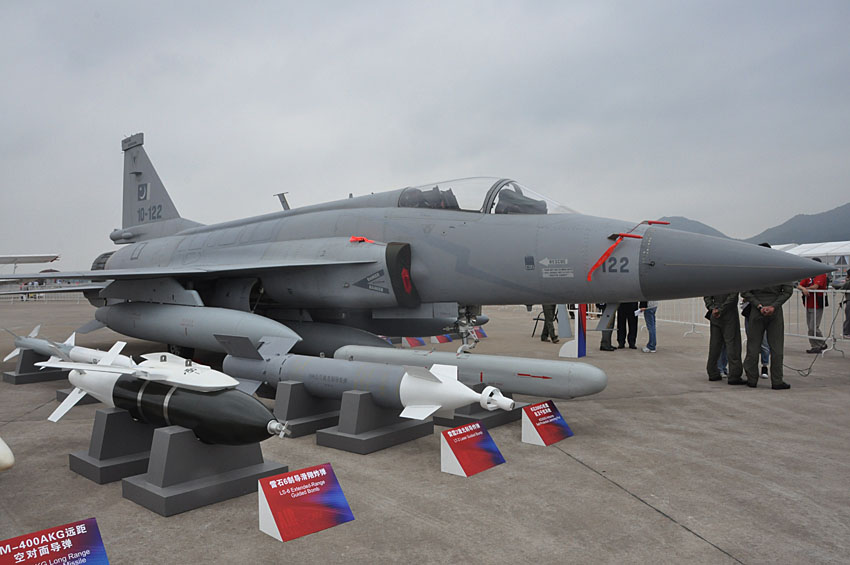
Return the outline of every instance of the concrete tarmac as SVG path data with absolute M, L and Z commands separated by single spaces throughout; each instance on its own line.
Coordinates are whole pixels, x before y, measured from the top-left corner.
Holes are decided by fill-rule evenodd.
M 68 453 L 87 450 L 96 405 L 78 406 L 56 425 L 45 420 L 56 405 L 55 390 L 68 387 L 67 380 L 16 386 L 0 382 L 0 435 L 15 453 L 16 466 L 0 475 L 0 540 L 95 516 L 111 563 L 659 563 L 848 563 L 850 550 L 850 361 L 834 350 L 817 359 L 808 377 L 785 368 L 789 391 L 772 391 L 764 378 L 756 390 L 706 380 L 707 334 L 683 336 L 688 327 L 660 322 L 657 354 L 645 354 L 639 350 L 598 351 L 599 333 L 589 331 L 587 360 L 609 374 L 609 387 L 599 395 L 556 403 L 576 435 L 547 448 L 522 444 L 519 421 L 490 431 L 507 462 L 468 479 L 441 473 L 439 433 L 363 457 L 315 445 L 315 436 L 281 440 L 273 438 L 262 443 L 265 457 L 296 469 L 331 462 L 356 520 L 283 544 L 259 531 L 256 493 L 165 519 L 121 497 L 121 483 L 98 485 L 68 470 Z M 488 307 L 488 335 L 475 352 L 556 359 L 559 346 L 530 337 L 533 316 L 521 307 Z M 59 340 L 93 317 L 94 309 L 83 303 L 4 303 L 0 305 L 0 325 L 24 333 L 42 322 L 41 336 Z M 787 338 L 786 365 L 804 369 L 814 360 L 804 339 Z M 80 345 L 105 349 L 120 337 L 106 329 L 77 338 Z M 129 340 L 132 354 L 163 349 L 147 342 Z M 13 349 L 10 335 L 1 332 L 0 355 Z M 640 331 L 639 347 L 646 343 L 646 332 Z M 452 351 L 458 344 L 439 345 Z

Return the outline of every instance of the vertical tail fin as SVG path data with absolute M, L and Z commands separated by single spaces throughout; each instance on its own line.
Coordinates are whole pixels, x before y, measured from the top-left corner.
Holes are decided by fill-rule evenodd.
M 144 139 L 143 133 L 138 133 L 122 140 L 122 150 L 124 154 L 123 203 L 122 228 L 113 232 L 109 237 L 116 243 L 131 243 L 157 237 L 168 236 L 188 228 L 202 225 L 181 217 L 143 147 Z
M 122 148 L 124 155 L 123 207 L 122 228 L 126 229 L 137 225 L 177 218 L 181 217 L 170 197 L 143 147 L 144 139 L 143 133 L 138 133 L 122 140 Z

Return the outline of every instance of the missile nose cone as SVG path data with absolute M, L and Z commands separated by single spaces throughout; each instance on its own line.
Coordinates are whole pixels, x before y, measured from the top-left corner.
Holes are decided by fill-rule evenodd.
M 595 394 L 600 392 L 607 387 L 608 377 L 606 373 L 601 369 L 592 365 L 581 363 L 575 363 L 575 365 L 581 365 L 581 369 L 578 375 L 573 374 L 573 378 L 576 382 L 577 392 L 580 392 L 574 396 L 582 396 Z
M 778 284 L 789 283 L 834 269 L 809 259 L 748 243 L 665 228 L 651 227 L 645 231 L 641 245 L 639 277 L 642 295 L 648 300 L 692 297 L 743 291 Z

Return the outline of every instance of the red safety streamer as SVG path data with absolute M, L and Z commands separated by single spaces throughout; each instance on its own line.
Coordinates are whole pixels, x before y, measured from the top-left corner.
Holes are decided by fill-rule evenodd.
M 642 235 L 627 233 L 620 233 L 617 240 L 606 250 L 589 271 L 587 277 L 587 281 L 591 282 L 592 273 L 604 263 L 610 256 L 616 247 L 622 242 L 624 238 L 642 239 Z

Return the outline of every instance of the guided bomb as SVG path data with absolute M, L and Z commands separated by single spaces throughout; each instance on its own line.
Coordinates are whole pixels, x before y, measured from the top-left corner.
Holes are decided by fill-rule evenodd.
M 56 422 L 87 393 L 108 405 L 126 410 L 136 419 L 156 426 L 178 425 L 191 429 L 201 441 L 212 444 L 235 445 L 255 443 L 276 435 L 283 437 L 286 431 L 285 424 L 278 421 L 260 401 L 234 388 L 239 383 L 227 375 L 168 353 L 147 354 L 141 364 L 129 368 L 111 363 L 125 344 L 118 341 L 97 364 L 50 361 L 37 363 L 42 366 L 70 369 L 69 380 L 76 387 L 48 419 Z
M 341 398 L 344 392 L 354 390 L 370 392 L 376 404 L 389 408 L 400 408 L 402 417 L 423 420 L 434 413 L 450 416 L 455 409 L 476 402 L 488 410 L 512 410 L 515 402 L 503 396 L 497 388 L 488 386 L 480 394 L 458 381 L 456 367 L 435 365 L 429 369 L 304 356 L 288 353 L 292 342 L 285 340 L 268 340 L 257 351 L 244 338 L 218 336 L 230 354 L 223 361 L 223 371 L 234 377 L 270 384 L 289 380 L 302 382 L 310 394 L 326 398 Z

